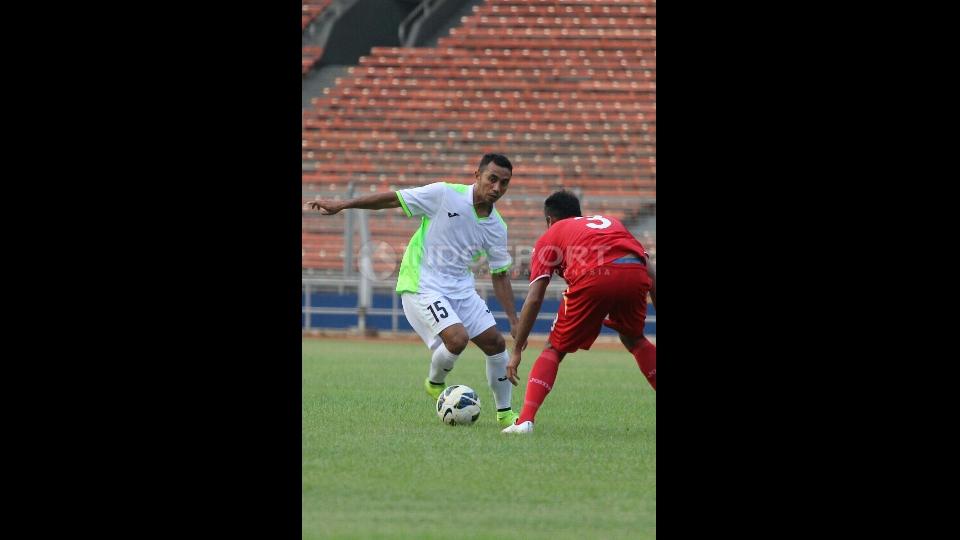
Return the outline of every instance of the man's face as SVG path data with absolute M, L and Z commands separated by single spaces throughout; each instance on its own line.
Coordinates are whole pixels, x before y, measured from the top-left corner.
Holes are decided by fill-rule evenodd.
M 475 174 L 477 181 L 476 193 L 482 202 L 489 203 L 494 203 L 506 193 L 512 174 L 510 170 L 490 162 L 485 167 L 483 170 L 478 170 Z

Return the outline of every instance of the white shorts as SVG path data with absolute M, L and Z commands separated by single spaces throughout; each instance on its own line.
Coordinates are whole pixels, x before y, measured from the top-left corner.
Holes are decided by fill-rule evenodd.
M 435 349 L 443 342 L 438 334 L 447 327 L 459 323 L 463 324 L 470 340 L 497 324 L 487 305 L 477 294 L 464 299 L 452 299 L 433 293 L 406 293 L 400 296 L 406 319 L 431 351 Z

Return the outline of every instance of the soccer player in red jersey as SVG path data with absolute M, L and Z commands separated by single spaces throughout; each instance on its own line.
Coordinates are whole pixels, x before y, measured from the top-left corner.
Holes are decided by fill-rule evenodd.
M 582 217 L 578 198 L 568 191 L 558 191 L 545 200 L 544 210 L 548 231 L 536 242 L 531 258 L 530 287 L 519 318 L 513 353 L 507 366 L 507 376 L 512 384 L 517 385 L 517 371 L 526 342 L 540 309 L 549 280 L 555 272 L 566 280 L 568 287 L 565 292 L 545 348 L 535 362 L 529 376 L 522 410 L 515 424 L 504 429 L 502 433 L 532 433 L 536 413 L 553 387 L 560 363 L 566 354 L 591 347 L 604 324 L 617 331 L 623 344 L 633 355 L 639 367 L 656 391 L 656 347 L 643 336 L 648 293 L 655 307 L 655 271 L 644 248 L 617 218 L 598 216 Z

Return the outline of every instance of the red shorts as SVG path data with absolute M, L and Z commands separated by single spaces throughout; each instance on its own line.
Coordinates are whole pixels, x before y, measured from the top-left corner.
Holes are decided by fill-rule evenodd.
M 647 296 L 653 284 L 645 266 L 640 264 L 623 264 L 599 267 L 594 273 L 583 274 L 578 281 L 563 293 L 563 299 L 549 337 L 550 344 L 557 351 L 571 353 L 579 349 L 589 350 L 604 325 L 630 337 L 643 337 L 646 312 Z

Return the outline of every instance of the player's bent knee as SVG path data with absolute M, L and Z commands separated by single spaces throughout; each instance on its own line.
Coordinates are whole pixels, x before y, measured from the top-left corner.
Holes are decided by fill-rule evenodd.
M 469 342 L 469 339 L 465 331 L 456 331 L 448 333 L 442 337 L 445 347 L 446 345 L 447 350 L 454 354 L 461 354 Z
M 472 340 L 487 356 L 491 356 L 502 353 L 506 350 L 506 343 L 503 336 L 494 325 L 483 332 Z
M 557 350 L 549 340 L 545 344 L 544 350 L 552 350 L 556 355 L 558 362 L 562 362 L 562 361 L 567 353 Z
M 486 347 L 483 351 L 488 355 L 493 355 L 498 354 L 502 352 L 506 349 L 506 345 L 504 337 L 498 332 L 495 337 L 487 342 Z
M 636 345 L 639 341 L 638 339 L 621 333 L 619 335 L 620 340 L 623 344 L 628 350 L 632 350 Z

